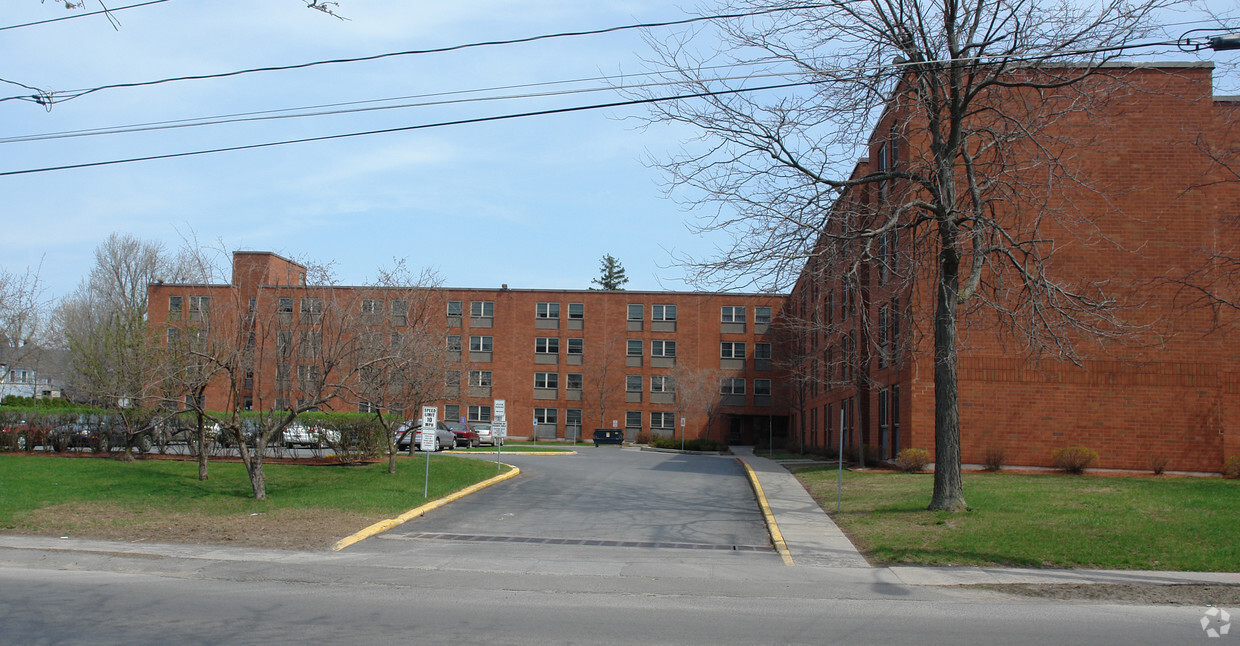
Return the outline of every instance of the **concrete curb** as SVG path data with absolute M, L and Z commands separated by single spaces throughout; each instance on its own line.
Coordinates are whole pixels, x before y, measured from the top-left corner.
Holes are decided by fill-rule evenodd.
M 774 516 L 770 508 L 760 483 L 751 467 L 741 457 L 735 458 L 742 466 L 753 489 L 773 543 L 782 560 L 786 566 L 794 566 L 795 564 L 779 529 Z
M 511 465 L 505 465 L 511 468 L 509 472 L 472 485 L 447 496 L 430 502 L 408 511 L 395 518 L 380 521 L 335 543 L 331 551 L 339 551 L 364 539 L 386 531 L 432 510 L 493 485 L 514 477 L 520 474 L 520 469 Z

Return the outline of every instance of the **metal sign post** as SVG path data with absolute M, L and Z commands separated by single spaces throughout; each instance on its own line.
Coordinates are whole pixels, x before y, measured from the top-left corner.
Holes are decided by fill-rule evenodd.
M 686 420 L 683 416 L 680 418 L 681 436 L 682 436 L 681 449 L 683 452 L 685 449 L 685 432 Z
M 497 449 L 497 472 L 501 467 L 502 446 L 507 436 L 506 405 L 506 400 L 502 399 L 494 399 L 493 404 L 492 440 L 495 444 Z
M 428 498 L 430 453 L 434 451 L 434 447 L 436 439 L 436 433 L 435 428 L 437 420 L 437 412 L 438 410 L 436 406 L 423 406 L 420 428 L 421 432 L 421 437 L 420 448 L 426 455 L 424 486 L 424 498 Z

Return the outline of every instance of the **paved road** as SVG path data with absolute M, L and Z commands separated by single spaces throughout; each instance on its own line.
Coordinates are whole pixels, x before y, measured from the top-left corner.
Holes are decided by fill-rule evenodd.
M 182 545 L 156 545 L 0 536 L 0 644 L 387 643 L 437 643 L 916 644 L 1177 643 L 1202 639 L 1201 608 L 1120 606 L 1019 599 L 979 590 L 907 584 L 907 577 L 884 567 L 786 567 L 771 549 L 730 549 L 761 546 L 767 542 L 753 498 L 734 459 L 588 447 L 575 457 L 505 456 L 526 474 L 340 552 L 299 552 Z M 480 538 L 539 539 L 514 542 Z
M 733 457 L 694 456 L 605 447 L 586 447 L 574 456 L 522 456 L 516 453 L 503 456 L 503 460 L 522 469 L 522 476 L 499 487 L 489 488 L 393 530 L 390 535 L 449 533 L 478 536 L 691 544 L 706 547 L 770 549 L 770 542 L 752 491 L 741 467 Z

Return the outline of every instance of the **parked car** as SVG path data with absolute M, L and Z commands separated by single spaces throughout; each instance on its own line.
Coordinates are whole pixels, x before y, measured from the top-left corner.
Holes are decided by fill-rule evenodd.
M 411 452 L 421 450 L 421 431 L 419 427 L 420 421 L 415 419 L 403 423 L 397 429 L 397 451 L 406 450 Z M 440 422 L 435 429 L 435 451 L 454 448 L 456 441 L 456 435 Z
M 480 443 L 480 437 L 470 424 L 459 422 L 439 422 L 438 425 L 452 432 L 454 436 L 453 445 L 467 448 L 472 448 L 477 447 Z
M 320 449 L 326 444 L 331 444 L 339 441 L 339 432 L 331 429 L 324 429 L 295 422 L 284 429 L 283 440 L 286 448 L 292 449 L 298 446 L 315 449 Z
M 479 423 L 472 425 L 479 437 L 479 443 L 494 446 L 502 446 L 503 442 L 503 438 L 497 438 L 493 436 L 491 423 Z
M 87 448 L 99 453 L 107 453 L 113 448 L 124 448 L 128 440 L 135 451 L 144 453 L 150 450 L 154 443 L 155 424 L 150 424 L 128 437 L 123 427 L 114 417 L 107 415 L 80 415 L 71 422 L 54 428 L 48 434 L 46 441 L 56 452 L 62 452 L 70 448 Z

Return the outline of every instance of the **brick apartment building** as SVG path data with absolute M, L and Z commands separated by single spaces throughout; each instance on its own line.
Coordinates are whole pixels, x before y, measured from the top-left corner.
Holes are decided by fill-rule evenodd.
M 1136 307 L 1119 313 L 1136 328 L 1131 339 L 1092 342 L 1077 336 L 1077 362 L 1057 360 L 1053 349 L 1040 354 L 1000 322 L 994 309 L 962 306 L 960 319 L 959 392 L 962 460 L 982 465 L 989 450 L 1003 450 L 1009 465 L 1050 465 L 1054 449 L 1079 444 L 1098 451 L 1102 468 L 1147 469 L 1158 459 L 1170 470 L 1219 471 L 1225 456 L 1240 454 L 1240 351 L 1233 310 L 1188 307 L 1194 293 L 1175 283 L 1210 266 L 1210 253 L 1236 255 L 1240 238 L 1234 219 L 1240 211 L 1240 183 L 1224 178 L 1205 152 L 1209 148 L 1240 151 L 1240 100 L 1212 95 L 1212 66 L 1204 64 L 1114 66 L 1115 88 L 1099 112 L 1065 112 L 1041 134 L 1048 143 L 1082 142 L 1062 149 L 1063 158 L 1082 174 L 1080 184 L 1062 186 L 1048 209 L 1071 205 L 1081 227 L 1072 232 L 1047 218 L 1040 233 L 1057 247 L 1047 270 L 1055 277 L 1100 283 Z M 783 316 L 799 330 L 788 352 L 804 358 L 804 368 L 791 374 L 790 437 L 820 450 L 837 446 L 842 413 L 845 446 L 869 445 L 884 458 L 910 446 L 935 450 L 933 319 L 936 246 L 894 233 L 883 238 L 852 279 L 845 280 L 829 253 L 808 264 L 786 301 Z M 926 143 L 904 133 L 918 132 L 910 107 L 892 103 L 872 134 L 868 156 L 858 161 L 854 177 L 921 161 Z M 891 186 L 853 188 L 835 206 L 883 216 L 887 202 L 912 190 L 893 181 Z M 1012 201 L 995 206 L 997 218 L 1030 218 L 1036 206 Z M 1037 100 L 1049 103 L 1071 90 L 1048 90 Z M 915 271 L 921 275 L 912 283 L 899 279 Z
M 307 285 L 306 267 L 268 252 L 235 252 L 232 284 L 154 284 L 148 291 L 148 319 L 154 331 L 173 340 L 211 323 L 211 333 L 223 343 L 248 344 L 257 366 L 241 384 L 215 378 L 203 393 L 206 409 L 227 410 L 233 397 L 247 410 L 285 410 L 299 398 L 298 385 L 330 369 L 302 356 L 328 355 L 336 333 L 328 323 L 331 308 L 356 314 L 349 335 L 370 334 L 372 342 L 386 343 L 418 325 L 427 325 L 445 356 L 444 396 L 436 401 L 441 419 L 491 420 L 494 399 L 505 400 L 510 435 L 567 438 L 599 428 L 623 428 L 631 440 L 640 432 L 679 437 L 684 416 L 686 436 L 750 442 L 755 432 L 785 426 L 773 367 L 771 317 L 781 309 L 782 297 L 765 295 L 571 290 L 339 287 Z M 676 404 L 675 379 L 692 369 L 711 376 L 714 402 L 680 410 Z M 343 394 L 321 407 L 328 410 L 368 410 L 372 403 Z

